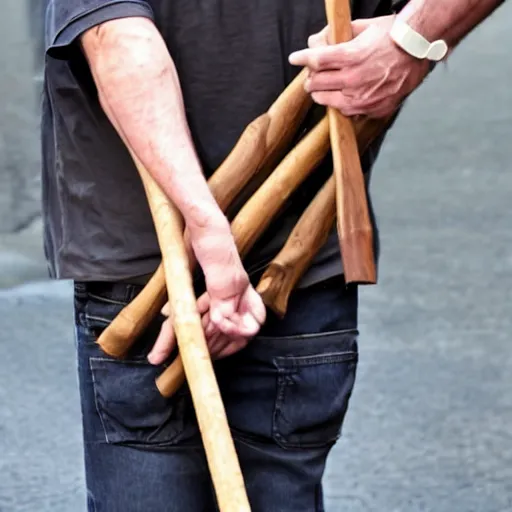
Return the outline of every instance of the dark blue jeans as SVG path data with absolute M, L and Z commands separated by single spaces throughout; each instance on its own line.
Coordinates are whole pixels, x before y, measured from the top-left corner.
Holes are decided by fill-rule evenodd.
M 357 290 L 337 279 L 294 293 L 286 318 L 281 321 L 271 316 L 258 337 L 244 351 L 214 364 L 237 450 L 253 512 L 304 512 L 323 511 L 322 494 L 322 477 L 329 452 L 339 437 L 355 379 L 357 363 Z M 82 409 L 88 509 L 95 512 L 212 512 L 217 510 L 213 491 L 190 396 L 186 386 L 171 399 L 164 399 L 155 388 L 155 378 L 165 367 L 152 367 L 145 358 L 156 337 L 162 318 L 156 319 L 124 360 L 115 360 L 103 354 L 95 342 L 99 334 L 117 314 L 140 290 L 138 286 L 123 284 L 75 283 L 75 306 L 79 378 Z

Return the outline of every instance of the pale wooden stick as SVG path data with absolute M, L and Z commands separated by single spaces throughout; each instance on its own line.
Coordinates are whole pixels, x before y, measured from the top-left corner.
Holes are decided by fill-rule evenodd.
M 155 225 L 162 256 L 172 321 L 192 398 L 220 510 L 224 512 L 248 512 L 250 508 L 238 460 L 205 338 L 200 316 L 197 310 L 196 301 L 186 248 L 183 238 L 183 224 L 181 216 L 176 209 L 134 155 L 132 154 L 144 185 Z

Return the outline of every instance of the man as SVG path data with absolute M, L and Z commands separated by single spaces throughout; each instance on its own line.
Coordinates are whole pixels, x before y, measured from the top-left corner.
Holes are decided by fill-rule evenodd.
M 95 344 L 98 334 L 139 291 L 159 263 L 159 250 L 140 179 L 121 140 L 125 140 L 184 216 L 192 248 L 202 271 L 209 306 L 205 318 L 207 336 L 253 511 L 322 511 L 322 477 L 328 453 L 338 438 L 353 387 L 357 363 L 357 287 L 344 285 L 335 231 L 291 298 L 289 310 L 282 322 L 267 313 L 253 285 L 331 169 L 328 159 L 287 205 L 280 218 L 242 264 L 226 220 L 210 194 L 205 180 L 228 154 L 245 126 L 267 109 L 303 65 L 312 71 L 306 85 L 317 104 L 334 106 L 346 114 L 384 115 L 394 110 L 427 75 L 431 62 L 412 56 L 389 37 L 391 5 L 386 0 L 359 0 L 353 6 L 355 41 L 326 48 L 324 4 L 315 0 L 239 2 L 222 0 L 49 0 L 46 19 L 45 88 L 42 123 L 45 245 L 51 276 L 75 281 L 75 316 L 83 425 L 88 505 L 90 511 L 209 511 L 217 508 L 187 387 L 170 400 L 161 398 L 153 381 L 175 355 L 171 326 L 160 317 L 150 326 L 124 361 L 109 359 Z M 451 48 L 498 4 L 494 1 L 447 0 L 413 1 L 400 15 L 426 37 L 445 38 Z M 378 140 L 362 159 L 368 177 L 382 139 Z M 301 50 L 311 33 L 310 49 Z

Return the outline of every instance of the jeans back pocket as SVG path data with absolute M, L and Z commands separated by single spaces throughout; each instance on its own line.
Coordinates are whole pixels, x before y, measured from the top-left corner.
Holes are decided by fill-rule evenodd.
M 357 349 L 347 351 L 326 353 L 314 355 L 277 357 L 275 361 L 278 371 L 277 396 L 273 421 L 274 439 L 284 448 L 315 448 L 334 444 L 341 434 L 341 429 L 355 381 L 357 362 Z
M 147 362 L 140 360 L 118 360 L 101 357 L 90 357 L 89 362 L 92 376 L 96 406 L 105 434 L 107 442 L 159 446 L 169 446 L 195 434 L 196 430 L 192 405 L 188 394 L 182 391 L 171 398 L 164 398 L 155 386 L 155 380 L 160 370 Z

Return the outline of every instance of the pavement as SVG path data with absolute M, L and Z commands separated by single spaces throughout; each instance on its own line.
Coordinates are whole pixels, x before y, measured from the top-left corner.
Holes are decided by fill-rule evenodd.
M 512 349 L 509 342 L 512 331 L 512 164 L 512 94 L 509 83 L 512 67 L 509 50 L 512 46 L 512 3 L 505 3 L 502 9 L 469 37 L 446 65 L 442 65 L 412 97 L 385 144 L 375 171 L 372 190 L 381 229 L 383 249 L 379 285 L 361 290 L 360 363 L 356 385 L 340 442 L 330 456 L 325 482 L 326 507 L 329 512 L 512 512 Z M 0 354 L 0 512 L 77 512 L 85 510 L 77 389 L 76 385 L 70 284 L 46 282 L 37 221 L 19 235 L 0 235 Z

